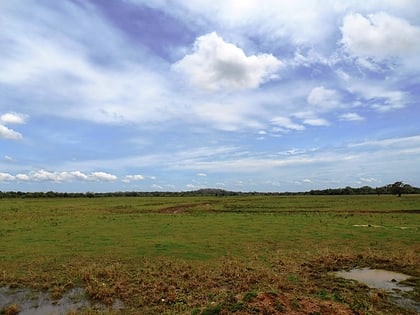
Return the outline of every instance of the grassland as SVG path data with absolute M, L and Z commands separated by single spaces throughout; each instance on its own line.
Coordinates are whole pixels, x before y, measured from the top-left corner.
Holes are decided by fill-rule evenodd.
M 367 287 L 332 277 L 330 271 L 355 267 L 380 267 L 413 275 L 416 289 L 412 297 L 418 300 L 420 288 L 420 195 L 406 195 L 401 198 L 388 195 L 368 195 L 364 196 L 279 196 L 99 198 L 0 199 L 0 286 L 25 287 L 49 292 L 52 299 L 57 299 L 71 288 L 84 288 L 91 299 L 111 306 L 116 298 L 124 302 L 124 314 L 399 314 L 414 314 L 390 303 L 383 292 L 371 293 Z M 95 314 L 95 309 L 89 309 L 84 314 Z M 118 312 L 110 307 L 109 314 Z

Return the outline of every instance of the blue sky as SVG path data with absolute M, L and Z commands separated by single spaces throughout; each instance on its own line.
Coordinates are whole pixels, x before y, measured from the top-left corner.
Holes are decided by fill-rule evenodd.
M 212 187 L 238 191 L 299 191 L 350 186 L 381 186 L 399 180 L 420 187 L 420 7 L 417 0 L 358 1 L 206 0 L 186 1 L 100 0 L 26 1 L 0 1 L 0 190 L 43 191 L 178 191 Z

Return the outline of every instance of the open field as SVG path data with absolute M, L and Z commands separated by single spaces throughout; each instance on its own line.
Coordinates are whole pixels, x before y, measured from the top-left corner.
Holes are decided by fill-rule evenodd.
M 331 314 L 415 314 L 391 304 L 383 292 L 371 292 L 365 286 L 332 277 L 330 271 L 358 267 L 376 267 L 407 273 L 415 278 L 411 282 L 416 286 L 412 298 L 419 300 L 420 286 L 420 195 L 404 195 L 400 198 L 388 195 L 369 195 L 365 196 L 247 196 L 225 197 L 159 197 L 23 199 L 0 199 L 0 287 L 31 288 L 36 291 L 47 291 L 52 299 L 58 299 L 72 288 L 84 288 L 89 298 L 111 306 L 117 298 L 125 307 L 120 312 L 110 307 L 108 313 L 141 314 Z M 86 309 L 85 314 L 94 314 L 98 311 Z M 3 313 L 12 312 L 4 308 Z

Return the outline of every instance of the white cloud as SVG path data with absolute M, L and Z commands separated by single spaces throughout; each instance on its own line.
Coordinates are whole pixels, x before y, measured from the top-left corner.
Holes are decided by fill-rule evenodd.
M 304 53 L 299 50 L 298 50 L 294 53 L 294 57 L 290 64 L 294 66 L 299 66 L 310 67 L 315 64 L 321 64 L 329 66 L 334 65 L 334 64 L 337 60 L 333 58 L 327 58 L 322 55 L 318 52 L 317 53 L 314 49 L 310 49 L 310 50 Z
M 196 175 L 200 177 L 205 177 L 208 175 L 204 173 L 197 173 Z
M 382 98 L 383 100 L 381 103 L 380 100 L 372 106 L 374 109 L 380 112 L 385 112 L 403 108 L 406 106 L 406 93 L 405 93 L 401 91 L 382 91 L 382 93 L 377 95 L 378 98 Z
M 358 13 L 350 14 L 344 17 L 341 29 L 342 35 L 342 43 L 349 53 L 355 56 L 364 57 L 371 57 L 380 60 L 391 57 L 401 57 L 420 53 L 420 28 L 410 24 L 407 20 L 392 16 L 384 12 L 371 14 L 366 17 Z
M 0 122 L 4 123 L 5 124 L 24 124 L 26 121 L 26 116 L 24 115 L 12 112 L 8 113 L 7 113 L 0 116 Z
M 356 82 L 348 87 L 349 92 L 358 94 L 368 102 L 365 103 L 371 104 L 370 107 L 379 112 L 386 112 L 399 109 L 405 108 L 409 102 L 407 93 L 403 91 L 393 90 L 386 85 L 382 82 L 380 84 L 373 82 L 367 85 L 360 82 Z
M 15 178 L 16 177 L 12 175 L 7 173 L 0 173 L 0 182 L 13 181 Z
M 391 138 L 379 140 L 369 140 L 362 142 L 352 144 L 348 147 L 350 147 L 376 146 L 390 148 L 401 147 L 406 148 L 415 147 L 419 148 L 420 146 L 420 135 L 414 135 L 416 136 L 405 137 Z
M 293 114 L 293 116 L 299 119 L 301 119 L 304 124 L 314 126 L 328 126 L 330 125 L 329 121 L 323 118 L 318 117 L 315 111 L 306 111 L 302 112 L 298 112 Z
M 22 134 L 9 128 L 5 126 L 0 124 L 0 138 L 2 138 L 10 140 L 20 140 L 23 138 Z
M 141 175 L 137 174 L 138 175 L 127 175 L 122 181 L 125 183 L 129 183 L 133 181 L 140 181 L 145 179 L 145 177 Z
M 339 69 L 335 71 L 336 75 L 342 80 L 347 81 L 352 78 L 351 77 L 351 76 L 343 70 L 341 69 Z
M 207 170 L 209 172 L 222 172 L 226 173 L 235 172 L 247 173 L 251 174 L 255 172 L 261 173 L 262 172 L 271 172 L 275 169 L 281 168 L 296 167 L 307 165 L 313 165 L 319 163 L 332 162 L 336 161 L 337 156 L 319 156 L 315 157 L 311 156 L 293 156 L 285 158 L 277 156 L 273 157 L 269 156 L 263 156 L 253 155 L 251 156 L 242 158 L 240 157 L 229 157 L 222 160 L 195 161 L 178 167 L 179 168 L 192 170 L 199 169 Z
M 157 70 L 155 66 L 162 61 L 146 53 L 141 44 L 133 44 L 99 12 L 97 7 L 87 3 L 80 5 L 64 0 L 55 6 L 43 5 L 6 5 L 5 13 L 0 22 L 0 27 L 9 31 L 0 33 L 2 48 L 0 52 L 0 82 L 22 91 L 19 95 L 22 100 L 18 106 L 32 115 L 57 115 L 62 117 L 109 123 L 159 121 L 166 120 L 169 114 L 166 108 L 171 94 L 167 78 L 160 73 L 161 67 Z M 9 114 L 8 121 L 12 118 Z
M 420 148 L 420 136 L 414 136 L 405 138 L 377 140 L 334 148 L 326 147 L 313 151 L 308 151 L 293 155 L 276 154 L 261 152 L 247 152 L 243 155 L 239 154 L 232 154 L 218 159 L 206 158 L 192 160 L 187 163 L 178 163 L 173 166 L 169 166 L 170 170 L 183 170 L 213 172 L 226 175 L 231 174 L 231 178 L 243 180 L 249 177 L 256 181 L 261 183 L 269 178 L 293 180 L 311 179 L 316 186 L 323 184 L 330 186 L 333 179 L 340 179 L 333 184 L 345 186 L 354 181 L 354 177 L 375 178 L 383 182 L 391 182 L 397 168 L 400 177 L 411 183 L 419 176 L 418 168 Z M 361 169 L 368 169 L 369 173 L 360 175 Z M 401 169 L 401 165 L 409 165 L 408 169 Z M 250 189 L 250 185 L 245 185 L 246 189 Z M 312 177 L 307 177 L 308 173 Z
M 173 68 L 186 74 L 192 83 L 203 89 L 210 90 L 228 89 L 228 90 L 256 88 L 265 82 L 275 77 L 275 74 L 283 64 L 271 54 L 263 54 L 246 56 L 243 50 L 233 44 L 226 42 L 214 32 L 197 38 L 194 46 L 194 50 L 192 54 L 187 55 L 181 60 L 174 64 Z
M 89 174 L 86 174 L 80 171 L 72 171 L 52 172 L 44 170 L 37 170 L 39 171 L 32 172 L 28 174 L 20 174 L 20 179 L 28 180 L 33 181 L 44 181 L 61 182 L 84 181 L 115 181 L 117 178 L 117 176 L 108 173 L 102 172 L 93 172 Z
M 76 1 L 65 1 L 36 5 L 34 0 L 29 0 L 28 4 L 0 1 L 0 27 L 8 30 L 0 33 L 0 69 L 0 82 L 3 93 L 0 114 L 0 151 L 17 159 L 20 163 L 9 163 L 3 159 L 3 171 L 12 173 L 15 181 L 74 182 L 73 187 L 89 180 L 93 188 L 96 181 L 117 180 L 112 174 L 91 173 L 92 170 L 107 170 L 118 175 L 121 169 L 136 169 L 139 165 L 159 175 L 159 183 L 166 189 L 168 181 L 176 179 L 178 188 L 186 186 L 182 178 L 201 173 L 258 170 L 250 176 L 259 176 L 259 170 L 281 169 L 277 174 L 268 174 L 279 178 L 292 168 L 301 174 L 292 176 L 301 182 L 308 176 L 319 185 L 318 167 L 323 160 L 308 172 L 300 172 L 316 153 L 307 152 L 292 155 L 301 158 L 277 164 L 277 151 L 284 151 L 296 145 L 296 138 L 291 133 L 299 133 L 299 148 L 316 143 L 334 148 L 345 140 L 344 134 L 334 132 L 334 120 L 361 121 L 364 112 L 369 113 L 369 124 L 351 134 L 354 139 L 372 136 L 378 115 L 382 123 L 382 134 L 414 134 L 416 123 L 405 124 L 404 130 L 399 129 L 404 111 L 399 116 L 378 114 L 412 105 L 409 109 L 416 113 L 416 76 L 401 68 L 399 57 L 411 56 L 418 52 L 416 43 L 409 45 L 400 38 L 385 48 L 383 38 L 393 39 L 397 29 L 401 31 L 401 37 L 411 38 L 411 30 L 417 31 L 420 6 L 407 5 L 409 0 L 368 1 L 312 0 L 293 1 L 285 0 L 199 0 L 195 1 L 179 0 L 138 1 L 147 7 L 132 8 L 134 12 L 148 12 L 150 6 L 159 9 L 149 13 L 172 18 L 174 35 L 181 29 L 183 36 L 173 36 L 173 42 L 157 42 L 142 36 L 113 19 L 116 11 L 109 14 L 107 4 Z M 141 183 L 142 177 L 123 173 L 113 188 L 124 182 Z M 38 170 L 42 165 L 58 172 L 16 174 L 24 170 Z M 367 21 L 367 31 L 357 38 L 353 28 Z M 202 89 L 189 88 L 179 74 L 184 74 Z M 314 126 L 332 126 L 331 132 L 311 132 Z M 30 133 L 31 139 L 16 144 L 2 139 L 20 139 Z M 210 152 L 217 146 L 226 148 L 234 145 L 243 148 L 224 151 Z M 344 158 L 347 148 L 338 148 L 335 157 Z M 209 146 L 208 151 L 196 153 L 199 144 Z M 142 138 L 142 143 L 128 143 L 127 138 Z M 389 10 L 391 1 L 397 3 L 401 10 Z M 377 34 L 370 42 L 362 45 L 369 34 Z M 106 128 L 98 124 L 90 125 L 89 121 L 112 124 Z M 25 122 L 31 116 L 31 124 L 23 127 L 16 124 Z M 143 187 L 152 185 L 146 173 Z M 112 147 L 108 156 L 101 155 L 107 147 Z M 78 140 L 71 143 L 64 143 L 64 137 Z M 230 182 L 228 178 L 219 175 L 217 180 Z M 46 156 L 53 148 L 59 153 Z M 366 148 L 353 148 L 356 154 Z M 130 156 L 131 152 L 143 152 L 137 156 Z M 266 140 L 256 144 L 255 137 Z M 194 36 L 204 35 L 197 39 L 193 48 Z M 363 159 L 359 159 L 358 167 L 363 167 Z M 194 171 L 181 172 L 190 166 Z M 167 29 L 156 28 L 157 34 Z M 335 164 L 334 160 L 325 159 L 327 163 Z M 119 5 L 126 6 L 128 1 L 122 1 Z M 50 134 L 56 134 L 53 144 Z M 200 162 L 210 169 L 200 168 Z M 204 179 L 211 182 L 212 175 Z M 280 73 L 281 80 L 274 79 Z
M 115 181 L 117 178 L 117 176 L 108 173 L 102 172 L 94 172 L 88 177 L 90 180 L 101 181 Z
M 3 114 L 0 117 L 0 138 L 2 138 L 10 140 L 19 140 L 23 138 L 22 134 L 12 129 L 5 126 L 5 125 L 10 124 L 24 124 L 26 121 L 26 116 L 24 115 L 12 112 L 7 113 Z
M 10 162 L 14 162 L 14 160 L 11 156 L 5 155 L 4 158 L 5 161 Z
M 290 118 L 278 116 L 278 117 L 273 118 L 271 121 L 272 124 L 276 126 L 275 128 L 277 129 L 274 130 L 281 131 L 293 130 L 300 131 L 305 130 L 305 128 L 304 126 L 293 122 Z
M 30 177 L 26 174 L 18 174 L 15 176 L 16 180 L 21 181 L 29 181 L 30 179 Z
M 79 171 L 72 171 L 74 172 L 70 172 L 68 175 L 69 178 L 73 178 L 79 180 L 86 181 L 84 180 L 89 180 L 89 176 Z
M 162 190 L 163 188 L 163 187 L 157 184 L 154 184 L 150 187 L 153 189 L 158 190 Z
M 367 183 L 374 183 L 378 181 L 378 180 L 372 177 L 367 178 L 361 177 L 359 179 L 360 182 Z
M 322 86 L 319 86 L 312 89 L 307 98 L 307 102 L 314 107 L 315 110 L 324 111 L 328 111 L 336 108 L 340 106 L 340 97 L 337 91 L 332 89 L 328 89 Z
M 30 175 L 31 179 L 32 179 L 36 181 L 49 181 L 58 182 L 66 180 L 69 180 L 71 176 L 68 172 L 51 172 L 43 170 L 39 170 L 39 171 L 34 172 Z
M 304 119 L 303 122 L 305 124 L 313 126 L 329 126 L 330 124 L 326 119 L 320 118 L 306 118 L 308 119 Z
M 28 181 L 39 182 L 39 181 L 46 182 L 53 182 L 58 183 L 79 181 L 88 182 L 113 182 L 117 180 L 117 176 L 104 172 L 98 172 L 84 173 L 80 171 L 63 171 L 59 172 L 55 171 L 48 171 L 41 169 L 41 170 L 30 172 L 26 174 L 22 173 L 17 174 L 13 175 L 6 173 L 0 173 L 0 181 L 23 181 L 30 182 Z M 132 180 L 142 180 L 142 175 L 132 175 L 128 177 Z
M 404 108 L 405 106 L 405 104 L 400 102 L 394 103 L 396 102 L 387 102 L 385 103 L 380 103 L 374 104 L 373 103 L 372 108 L 379 112 L 383 112 L 382 113 L 391 111 Z
M 239 31 L 251 37 L 258 36 L 270 42 L 279 41 L 285 41 L 300 45 L 324 42 L 333 31 L 331 25 L 334 6 L 316 0 L 302 1 L 278 0 L 262 0 L 258 1 L 252 0 L 231 1 L 221 0 L 179 1 L 174 2 L 160 1 L 129 0 L 136 3 L 143 3 L 164 10 L 169 14 L 184 19 L 188 23 L 197 27 L 202 26 L 201 21 L 205 21 L 212 26 L 212 29 L 234 33 Z
M 340 120 L 349 121 L 364 121 L 365 119 L 365 118 L 356 113 L 346 113 L 339 116 Z

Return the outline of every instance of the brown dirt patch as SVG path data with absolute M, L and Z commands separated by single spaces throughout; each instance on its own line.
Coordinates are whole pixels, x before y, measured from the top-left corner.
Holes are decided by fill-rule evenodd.
M 198 209 L 202 211 L 212 211 L 212 209 L 211 204 L 207 203 L 196 203 L 192 204 L 183 204 L 167 207 L 162 208 L 156 211 L 159 213 L 166 214 L 180 214 L 187 213 L 191 212 L 194 208 Z
M 184 205 L 179 205 L 168 207 L 162 208 L 158 210 L 158 213 L 169 214 L 179 214 L 186 213 L 193 208 L 197 206 L 197 204 L 182 204 Z

